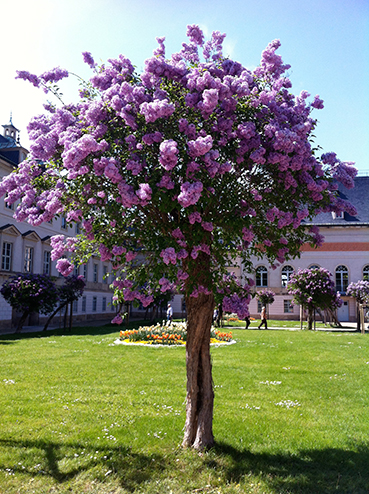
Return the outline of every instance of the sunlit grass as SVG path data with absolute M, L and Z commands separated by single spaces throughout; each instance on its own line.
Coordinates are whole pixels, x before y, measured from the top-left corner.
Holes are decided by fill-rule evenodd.
M 185 349 L 181 347 L 155 348 L 116 346 L 113 341 L 120 335 L 116 328 L 76 329 L 64 336 L 59 332 L 0 337 L 0 494 L 31 493 L 171 493 L 199 492 L 212 493 L 369 493 L 369 418 L 369 341 L 367 335 L 300 331 L 255 331 L 233 330 L 236 345 L 212 349 L 215 396 L 214 420 L 215 448 L 202 454 L 180 448 L 185 415 Z

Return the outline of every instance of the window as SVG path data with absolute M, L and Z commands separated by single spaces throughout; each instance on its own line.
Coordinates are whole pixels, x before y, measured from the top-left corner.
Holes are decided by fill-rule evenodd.
M 32 273 L 33 269 L 33 248 L 31 247 L 27 247 L 25 248 L 24 267 L 24 272 L 28 273 Z
M 80 224 L 78 221 L 75 226 L 75 232 L 76 234 L 80 234 Z
M 266 267 L 264 266 L 259 266 L 256 270 L 256 286 L 259 287 L 267 287 L 268 285 L 268 272 Z
M 89 265 L 85 264 L 83 266 L 83 276 L 86 282 L 87 282 L 87 278 L 88 266 Z
M 66 217 L 62 216 L 61 219 L 61 228 L 63 229 L 67 229 L 67 224 Z
M 262 305 L 261 301 L 258 300 L 257 303 L 257 309 L 258 313 L 261 313 L 262 309 Z
M 312 265 L 308 268 L 311 269 L 318 269 L 321 267 L 317 265 Z
M 105 264 L 103 267 L 103 283 L 106 284 L 107 284 L 108 280 L 108 268 Z
M 102 311 L 105 312 L 106 310 L 106 297 L 103 297 L 102 302 Z
M 97 298 L 95 295 L 93 298 L 92 309 L 92 311 L 95 312 L 97 311 Z
M 332 212 L 332 215 L 333 219 L 344 219 L 344 212 L 342 211 L 340 212 Z
M 75 266 L 73 271 L 73 275 L 75 276 L 79 276 L 79 266 Z
M 293 305 L 291 304 L 291 300 L 284 300 L 284 313 L 293 313 Z
M 287 287 L 289 281 L 292 274 L 294 270 L 293 269 L 290 265 L 287 265 L 283 267 L 281 273 L 281 281 L 282 287 Z
M 73 303 L 73 312 L 76 313 L 78 312 L 78 300 L 74 300 Z
M 43 268 L 43 274 L 50 275 L 51 271 L 51 255 L 49 251 L 44 251 Z
M 336 278 L 336 287 L 337 291 L 341 293 L 345 293 L 348 285 L 348 270 L 346 266 L 342 265 L 341 265 L 336 268 L 335 274 Z
M 2 260 L 1 269 L 5 271 L 9 271 L 11 270 L 12 252 L 12 244 L 7 242 L 3 242 L 2 256 Z
M 82 299 L 82 312 L 86 312 L 86 296 L 83 296 Z
M 367 266 L 364 266 L 363 271 L 363 280 L 365 281 L 369 281 L 369 265 L 365 265 Z
M 94 282 L 98 282 L 98 264 L 95 263 L 93 266 L 93 280 Z
M 5 209 L 14 210 L 14 203 L 9 204 L 8 202 L 4 201 L 5 207 Z

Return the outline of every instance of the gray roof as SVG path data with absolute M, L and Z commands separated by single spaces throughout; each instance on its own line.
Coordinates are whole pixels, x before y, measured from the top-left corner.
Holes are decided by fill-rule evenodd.
M 363 176 L 354 178 L 355 187 L 351 189 L 347 189 L 340 184 L 338 192 L 340 197 L 345 200 L 347 200 L 357 209 L 357 216 L 352 216 L 345 212 L 344 214 L 344 218 L 333 218 L 332 213 L 322 213 L 316 216 L 312 221 L 307 223 L 322 226 L 369 226 L 369 176 Z
M 15 139 L 12 138 L 7 136 L 7 137 L 0 135 L 0 148 L 5 149 L 5 148 L 9 148 L 20 147 L 15 140 Z

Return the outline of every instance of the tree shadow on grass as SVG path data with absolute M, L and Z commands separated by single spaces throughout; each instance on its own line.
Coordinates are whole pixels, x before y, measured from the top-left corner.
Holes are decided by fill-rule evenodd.
M 350 450 L 345 450 L 329 448 L 321 450 L 305 450 L 292 454 L 252 453 L 247 450 L 241 450 L 224 443 L 217 443 L 213 449 L 199 457 L 195 452 L 187 458 L 192 485 L 201 484 L 191 466 L 193 459 L 199 471 L 220 476 L 225 484 L 246 484 L 259 480 L 266 483 L 270 492 L 277 494 L 327 494 L 331 493 L 350 494 L 367 494 L 369 490 L 369 445 L 357 445 Z M 0 470 L 12 469 L 15 474 L 20 473 L 33 478 L 40 477 L 62 484 L 78 482 L 77 476 L 90 473 L 92 479 L 101 483 L 107 481 L 106 474 L 114 475 L 126 492 L 134 492 L 148 482 L 157 483 L 158 489 L 163 478 L 173 476 L 173 460 L 181 454 L 178 450 L 173 453 L 173 459 L 167 452 L 150 454 L 135 452 L 130 448 L 117 446 L 105 446 L 88 443 L 36 440 L 6 440 L 0 440 L 0 449 L 6 449 L 8 454 L 14 459 L 11 464 L 0 464 Z
M 159 476 L 165 468 L 164 458 L 158 454 L 145 454 L 132 452 L 130 448 L 115 446 L 88 445 L 76 442 L 72 443 L 66 443 L 54 441 L 38 440 L 0 440 L 0 449 L 5 449 L 17 460 L 10 464 L 0 464 L 0 471 L 11 470 L 15 474 L 20 473 L 34 478 L 41 477 L 52 479 L 60 485 L 74 480 L 79 475 L 91 470 L 94 481 L 106 482 L 106 474 L 117 474 L 121 486 L 129 492 L 133 492 L 141 484 Z
M 295 494 L 325 494 L 329 493 L 364 494 L 369 492 L 369 444 L 353 445 L 352 451 L 333 448 L 302 450 L 294 454 L 287 453 L 283 454 L 253 453 L 247 450 L 240 450 L 224 443 L 218 443 L 213 450 L 216 458 L 221 458 L 223 463 L 226 459 L 227 466 L 225 473 L 228 481 L 238 483 L 246 476 L 251 474 L 258 476 L 268 485 L 272 492 L 280 494 L 284 493 Z
M 0 334 L 0 344 L 5 344 L 19 340 L 38 338 L 43 338 L 53 336 L 94 336 L 107 335 L 115 333 L 119 335 L 120 330 L 137 328 L 141 325 L 149 324 L 148 321 L 137 320 L 139 321 L 134 321 L 127 326 L 121 327 L 115 324 L 101 322 L 101 325 L 88 324 L 88 322 L 83 326 L 74 326 L 70 332 L 68 328 L 59 328 L 49 329 L 46 331 L 30 331 L 18 333 L 10 333 Z

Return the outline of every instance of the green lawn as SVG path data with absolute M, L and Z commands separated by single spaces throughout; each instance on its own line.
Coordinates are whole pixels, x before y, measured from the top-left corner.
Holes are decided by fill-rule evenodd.
M 215 392 L 214 427 L 216 447 L 202 454 L 180 448 L 185 415 L 185 348 L 119 347 L 113 344 L 118 335 L 116 328 L 78 328 L 65 335 L 55 332 L 0 337 L 0 494 L 93 493 L 238 493 L 369 493 L 369 335 L 299 331 L 254 331 L 232 330 L 238 344 L 212 349 Z

